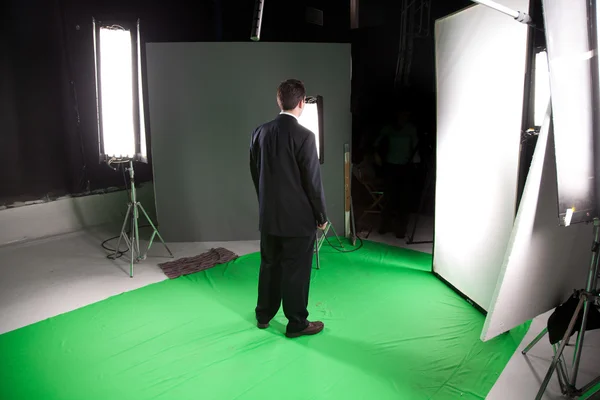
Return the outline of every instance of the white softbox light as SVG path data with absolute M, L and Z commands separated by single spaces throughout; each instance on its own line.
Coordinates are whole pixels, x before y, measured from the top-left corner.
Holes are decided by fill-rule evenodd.
M 131 160 L 147 162 L 146 128 L 144 106 L 142 49 L 139 19 L 136 23 L 129 23 L 109 21 L 98 21 L 93 18 L 93 31 L 95 67 L 98 139 L 100 161 Z
M 597 57 L 596 33 L 590 26 L 597 17 L 594 10 L 589 5 L 593 2 L 566 0 L 542 0 L 549 61 L 558 185 L 558 209 L 559 223 L 566 225 L 582 222 L 588 222 L 598 215 L 596 168 L 595 161 L 599 154 L 594 147 L 598 137 L 599 110 L 597 106 L 598 84 Z

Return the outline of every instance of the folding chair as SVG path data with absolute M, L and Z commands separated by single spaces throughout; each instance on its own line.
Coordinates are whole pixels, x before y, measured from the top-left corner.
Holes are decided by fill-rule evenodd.
M 367 214 L 380 214 L 383 210 L 383 206 L 382 201 L 384 197 L 384 192 L 381 188 L 384 184 L 377 179 L 373 173 L 369 174 L 368 167 L 361 165 L 353 165 L 353 174 L 357 179 L 367 190 L 372 199 L 372 203 L 363 211 L 357 221 L 361 221 Z

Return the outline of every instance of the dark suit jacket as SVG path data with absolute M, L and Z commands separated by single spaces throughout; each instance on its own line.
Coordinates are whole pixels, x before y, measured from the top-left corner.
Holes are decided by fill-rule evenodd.
M 314 235 L 318 225 L 327 222 L 325 201 L 317 152 L 315 135 L 309 130 L 305 128 L 292 116 L 280 114 L 276 119 L 257 128 L 252 135 L 250 150 L 250 170 L 259 200 L 259 228 L 262 233 L 282 237 L 300 237 Z

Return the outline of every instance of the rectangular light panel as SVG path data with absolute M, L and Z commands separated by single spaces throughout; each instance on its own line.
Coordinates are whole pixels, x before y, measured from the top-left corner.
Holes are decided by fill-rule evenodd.
M 306 103 L 302 114 L 299 119 L 299 123 L 306 128 L 313 132 L 316 140 L 317 152 L 320 159 L 320 142 L 321 142 L 319 126 L 319 113 L 318 106 L 316 101 L 312 102 Z
M 592 76 L 594 65 L 593 58 L 597 56 L 588 21 L 597 19 L 588 8 L 588 1 L 558 0 L 542 0 L 548 51 L 552 102 L 558 186 L 558 222 L 564 225 L 568 210 L 573 210 L 571 224 L 588 221 L 597 215 L 596 180 L 594 157 L 594 136 L 597 130 L 594 126 L 594 108 L 592 99 L 598 91 Z
M 148 162 L 147 156 L 148 154 L 147 150 L 146 131 L 144 98 L 145 100 L 144 92 L 143 75 L 142 71 L 144 71 L 145 67 L 142 62 L 142 42 L 140 24 L 138 19 L 137 26 L 137 58 L 138 66 L 137 70 L 138 74 L 137 78 L 138 80 L 138 92 L 139 110 L 140 138 L 139 136 L 140 144 L 140 157 L 143 162 Z
M 499 12 L 479 4 L 436 22 L 437 104 L 437 173 L 433 270 L 486 311 L 490 304 L 514 221 L 515 214 L 527 51 L 527 27 Z M 529 10 L 529 0 L 505 0 L 503 4 L 516 10 Z
M 100 27 L 99 32 L 100 56 L 100 89 L 102 111 L 101 115 L 102 121 L 102 132 L 104 144 L 104 153 L 110 157 L 132 158 L 135 154 L 134 102 L 133 95 L 133 65 L 132 38 L 129 30 Z

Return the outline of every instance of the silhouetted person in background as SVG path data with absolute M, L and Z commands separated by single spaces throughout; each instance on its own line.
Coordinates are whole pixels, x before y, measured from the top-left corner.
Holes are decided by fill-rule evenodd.
M 417 129 L 410 121 L 411 112 L 403 108 L 397 114 L 396 120 L 383 128 L 375 143 L 377 161 L 383 168 L 385 201 L 380 224 L 379 233 L 384 234 L 393 230 L 398 238 L 404 238 L 410 214 L 413 162 L 418 162 L 417 148 L 418 144 L 418 134 Z
M 266 329 L 283 302 L 283 308 L 288 321 L 286 336 L 291 338 L 319 333 L 325 328 L 323 322 L 309 322 L 307 309 L 310 279 L 317 228 L 324 230 L 327 224 L 326 210 L 315 137 L 314 133 L 300 125 L 298 120 L 304 109 L 306 92 L 302 82 L 291 79 L 280 84 L 277 91 L 277 100 L 282 113 L 275 119 L 257 128 L 252 135 L 250 151 L 250 168 L 259 201 L 259 227 L 261 234 L 261 261 L 256 316 L 259 329 Z

